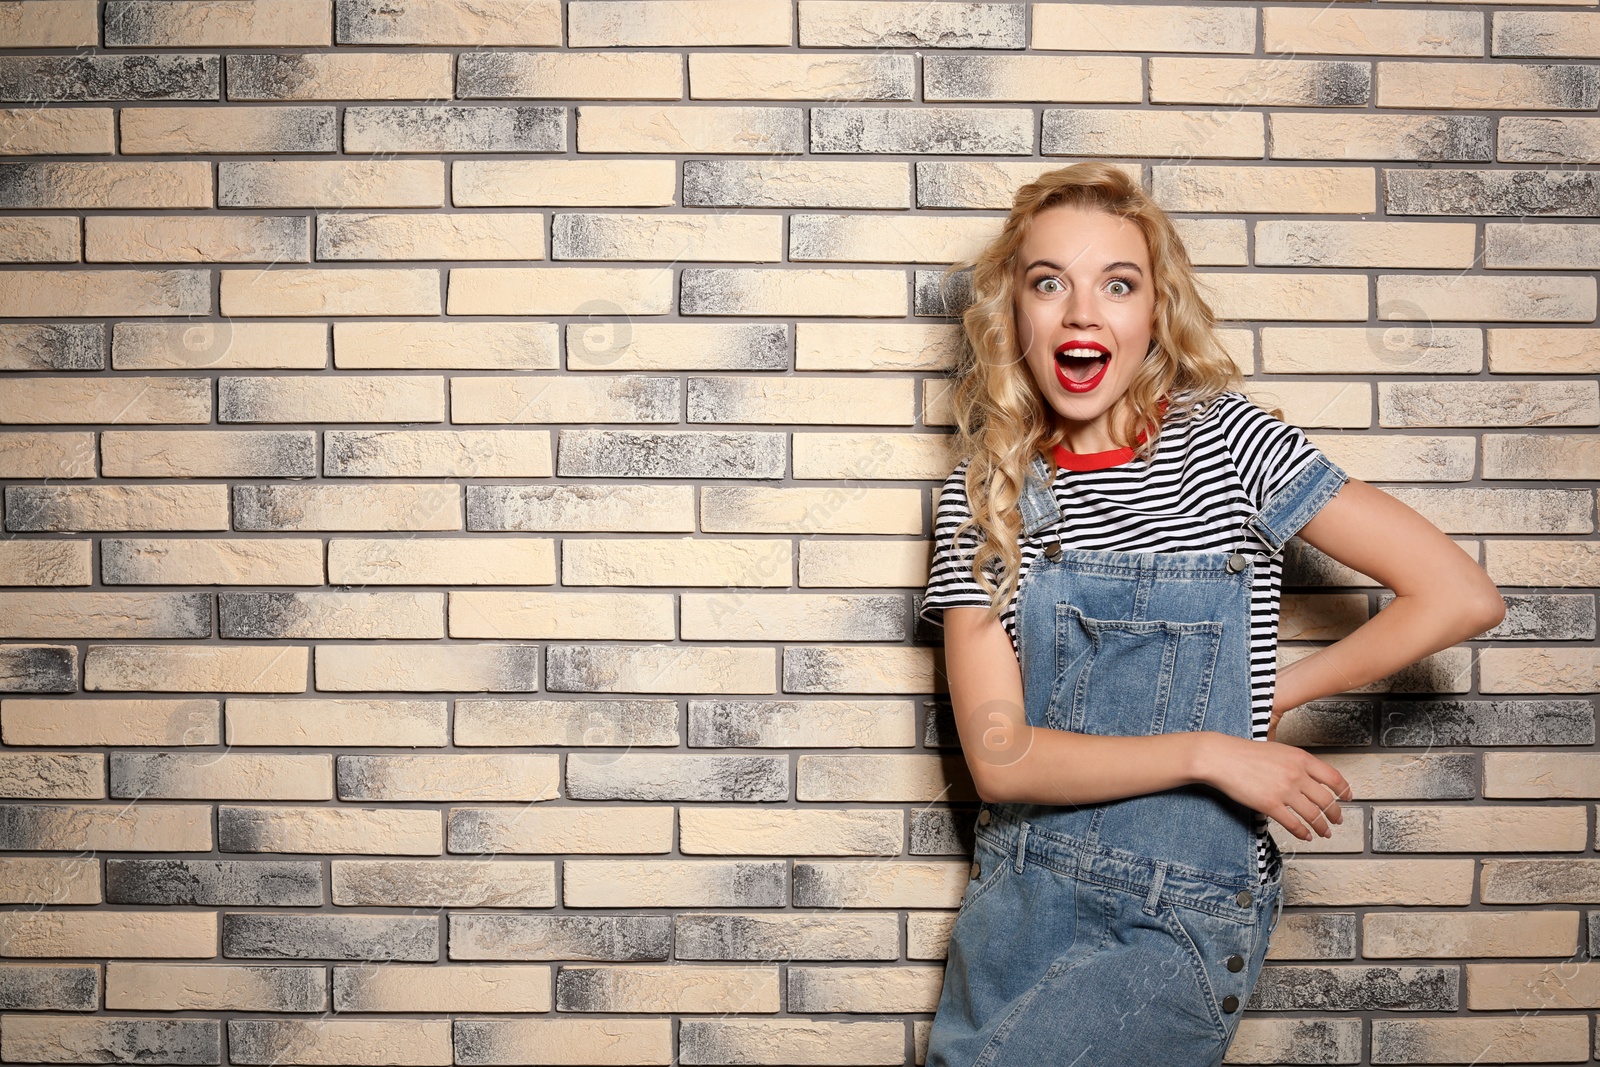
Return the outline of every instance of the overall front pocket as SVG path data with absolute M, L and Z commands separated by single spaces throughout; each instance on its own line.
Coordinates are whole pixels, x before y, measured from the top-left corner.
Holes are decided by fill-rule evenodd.
M 1130 620 L 1092 618 L 1067 601 L 1056 604 L 1056 676 L 1044 726 L 1076 732 L 1126 736 L 1201 730 L 1222 638 L 1222 623 L 1212 621 L 1178 622 L 1158 619 Z

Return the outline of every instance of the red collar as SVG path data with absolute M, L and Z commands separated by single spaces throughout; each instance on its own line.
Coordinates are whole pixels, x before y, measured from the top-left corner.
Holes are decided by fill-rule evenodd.
M 1054 448 L 1054 457 L 1057 467 L 1074 471 L 1091 471 L 1117 466 L 1131 460 L 1134 456 L 1134 447 L 1124 447 L 1093 453 L 1074 453 L 1057 444 Z M 1167 409 L 1167 399 L 1162 399 L 1158 405 L 1160 413 L 1164 415 Z M 1146 439 L 1146 434 L 1142 429 L 1136 439 L 1141 445 Z

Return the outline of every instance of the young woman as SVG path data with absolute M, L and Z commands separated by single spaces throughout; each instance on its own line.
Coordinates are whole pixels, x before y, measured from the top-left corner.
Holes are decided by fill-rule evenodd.
M 1193 1067 L 1220 1064 L 1260 970 L 1282 899 L 1282 863 L 1267 820 L 1303 840 L 1331 835 L 1352 789 L 1332 764 L 1272 738 L 1281 713 L 1314 699 L 1355 689 L 1497 624 L 1505 604 L 1477 563 L 1413 510 L 1339 469 L 1298 430 L 1246 400 L 1171 221 L 1119 167 L 1090 161 L 1050 172 L 1020 189 L 999 237 L 972 261 L 972 302 L 963 319 L 971 350 L 954 387 L 960 463 L 943 485 L 924 617 L 943 623 L 950 694 L 967 763 L 980 798 L 972 875 L 952 931 L 943 991 L 929 1039 L 928 1066 Z M 1395 591 L 1394 601 L 1348 636 L 1277 671 L 1278 604 L 1284 543 L 1294 535 Z

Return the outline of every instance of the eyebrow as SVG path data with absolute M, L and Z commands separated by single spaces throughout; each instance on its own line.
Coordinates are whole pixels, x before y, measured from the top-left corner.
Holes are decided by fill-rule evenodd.
M 1138 264 L 1130 261 L 1115 261 L 1105 265 L 1102 269 L 1102 273 L 1120 269 L 1129 270 L 1142 275 L 1143 271 Z M 1040 259 L 1029 264 L 1024 270 L 1025 274 L 1040 266 L 1048 267 L 1058 271 L 1066 269 L 1059 264 L 1049 260 Z

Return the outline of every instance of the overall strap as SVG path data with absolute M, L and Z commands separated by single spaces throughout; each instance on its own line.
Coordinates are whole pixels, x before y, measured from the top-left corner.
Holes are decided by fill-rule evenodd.
M 1039 531 L 1060 522 L 1062 518 L 1059 506 L 1054 497 L 1050 487 L 1050 468 L 1041 454 L 1034 454 L 1024 481 L 1024 491 L 1018 502 L 1022 523 L 1022 535 L 1030 537 Z
M 1246 520 L 1246 524 L 1269 550 L 1269 555 L 1274 556 L 1281 552 L 1286 543 L 1336 494 L 1350 477 L 1346 472 L 1319 453 L 1289 482 L 1269 497 L 1259 510 Z

